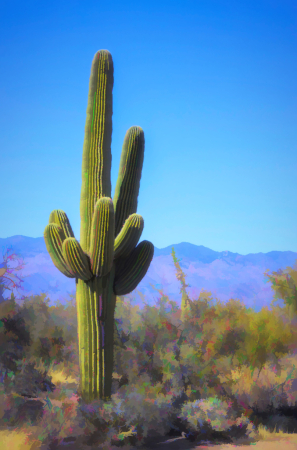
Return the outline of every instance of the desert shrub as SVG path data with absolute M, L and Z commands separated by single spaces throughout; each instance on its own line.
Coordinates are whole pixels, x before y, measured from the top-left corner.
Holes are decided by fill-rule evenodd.
M 29 345 L 31 340 L 30 338 L 30 334 L 27 328 L 21 311 L 19 311 L 12 316 L 8 315 L 7 317 L 2 317 L 1 321 L 4 327 L 4 333 L 10 336 L 10 337 L 16 344 L 24 346 Z
M 127 386 L 122 386 L 120 394 L 122 398 L 121 406 L 127 425 L 134 427 L 137 432 L 138 436 L 143 438 L 152 437 L 155 435 L 163 435 L 170 431 L 175 411 L 172 406 L 173 395 L 169 394 L 165 394 L 161 393 L 163 387 L 161 383 L 152 386 L 148 377 L 143 377 L 143 381 L 142 385 L 135 386 L 131 387 Z
M 258 436 L 258 432 L 252 421 L 246 416 L 243 413 L 241 416 L 236 418 L 235 422 L 230 428 L 228 433 L 232 438 L 239 439 L 243 437 L 246 437 L 250 439 L 256 438 Z
M 110 402 L 97 401 L 87 405 L 81 402 L 81 411 L 87 422 L 96 428 L 97 438 L 100 443 L 109 438 L 111 443 L 118 444 L 130 444 L 135 445 L 149 438 L 166 434 L 172 428 L 176 412 L 172 405 L 173 395 L 165 395 L 161 393 L 163 387 L 161 383 L 152 385 L 148 376 L 139 377 L 139 384 L 122 386 L 117 393 L 112 395 Z
M 280 359 L 277 364 L 273 363 L 266 363 L 262 369 L 254 369 L 245 366 L 231 369 L 230 378 L 228 381 L 226 375 L 220 375 L 221 382 L 224 382 L 224 388 L 227 394 L 231 397 L 236 397 L 239 403 L 246 405 L 246 407 L 261 413 L 266 411 L 271 407 L 275 409 L 287 406 L 294 406 L 297 401 L 297 356 L 287 356 Z
M 249 366 L 261 369 L 269 360 L 274 359 L 275 363 L 288 352 L 289 346 L 292 342 L 292 331 L 289 324 L 285 324 L 281 317 L 276 316 L 275 311 L 269 311 L 267 307 L 264 307 L 259 312 L 249 311 L 249 322 L 244 346 L 244 350 L 248 357 L 247 361 Z
M 80 413 L 78 406 L 78 399 L 74 394 L 69 398 L 65 398 L 61 401 L 50 400 L 48 397 L 43 410 L 43 414 L 38 424 L 39 431 L 38 434 L 38 439 L 44 444 L 58 444 L 65 438 L 72 436 L 77 436 L 82 435 L 86 424 Z
M 16 303 L 14 294 L 11 294 L 11 297 L 7 299 L 5 299 L 5 301 L 0 302 L 0 318 L 5 317 L 10 314 L 11 315 L 15 314 L 19 309 L 20 308 L 18 304 Z
M 56 364 L 63 361 L 64 352 L 63 351 L 65 344 L 66 344 L 62 336 L 62 331 L 56 329 L 56 333 L 50 337 L 39 337 L 39 344 L 36 348 L 35 355 L 43 360 L 41 361 L 50 364 L 53 360 Z
M 41 444 L 45 444 L 47 449 L 49 445 L 57 444 L 63 439 L 72 436 L 78 437 L 83 434 L 86 427 L 86 423 L 79 413 L 78 407 L 78 398 L 74 394 L 70 397 L 64 397 L 62 401 L 56 401 L 47 397 L 43 401 L 24 398 L 14 393 L 2 395 L 0 406 L 0 426 L 10 429 L 14 427 L 27 426 L 28 434 L 30 434 L 31 440 L 36 442 L 38 449 Z
M 20 371 L 19 367 L 23 360 L 29 360 L 33 358 L 40 359 L 49 366 L 52 363 L 57 364 L 65 360 L 74 363 L 78 363 L 77 346 L 77 340 L 76 311 L 74 303 L 70 301 L 66 302 L 66 307 L 60 304 L 50 307 L 48 298 L 44 294 L 40 296 L 31 296 L 23 301 L 22 305 L 18 305 L 13 298 L 0 304 L 0 379 L 2 383 L 9 384 L 7 378 L 16 374 Z
M 231 404 L 221 400 L 216 397 L 198 400 L 194 402 L 188 402 L 181 408 L 180 418 L 188 424 L 189 430 L 195 433 L 210 435 L 214 432 L 229 432 L 230 434 L 234 434 L 234 430 L 238 428 L 238 433 L 242 435 L 246 434 L 250 436 L 253 434 L 253 425 L 251 425 L 249 419 L 243 416 L 239 417 L 236 417 L 236 412 L 231 408 Z
M 29 297 L 24 300 L 21 306 L 17 305 L 10 313 L 9 321 L 5 315 L 6 322 L 2 324 L 10 331 L 11 336 L 13 331 L 14 341 L 17 341 L 18 347 L 26 345 L 26 356 L 31 357 L 40 358 L 48 365 L 54 362 L 58 363 L 66 359 L 73 361 L 77 359 L 75 355 L 77 352 L 77 325 L 76 310 L 74 301 L 66 301 L 65 306 L 59 303 L 49 307 L 49 299 L 43 294 Z M 0 323 L 0 346 L 1 344 L 1 321 Z
M 1 398 L 0 407 L 0 423 L 1 427 L 9 427 L 22 426 L 25 424 L 31 425 L 35 425 L 41 417 L 43 408 L 43 402 L 39 400 L 25 398 L 13 392 L 9 394 L 2 394 Z
M 23 354 L 22 349 L 15 346 L 12 342 L 8 342 L 5 346 L 5 351 L 2 352 L 0 359 L 1 380 L 2 379 L 6 379 L 10 374 L 11 373 L 15 373 L 17 370 L 18 365 L 17 362 L 22 358 Z
M 47 375 L 47 369 L 43 370 L 36 367 L 36 361 L 24 361 L 19 364 L 20 369 L 13 378 L 13 385 L 12 387 L 13 391 L 20 395 L 30 397 L 37 397 L 42 392 L 53 391 L 54 387 L 53 383 L 51 381 L 51 377 Z
M 26 402 L 26 399 L 14 393 L 8 394 L 1 394 L 0 411 L 0 420 L 1 426 L 13 426 L 17 424 L 18 411 L 21 409 Z
M 80 413 L 85 420 L 88 426 L 88 431 L 90 436 L 89 443 L 94 441 L 98 444 L 102 443 L 108 440 L 115 439 L 117 435 L 124 429 L 126 429 L 126 423 L 122 412 L 119 410 L 118 405 L 117 397 L 112 396 L 111 401 L 105 402 L 102 400 L 96 400 L 88 404 L 80 399 L 79 401 Z
M 229 405 L 225 402 L 220 401 L 218 398 L 210 398 L 206 400 L 204 399 L 186 403 L 182 408 L 180 417 L 188 422 L 190 427 L 193 431 L 204 432 L 209 429 L 212 429 L 218 431 L 222 431 L 230 428 L 233 423 L 234 418 L 231 417 Z
M 21 314 L 20 306 L 16 305 L 13 299 L 1 304 L 0 331 L 0 371 L 5 378 L 9 372 L 15 373 L 17 371 L 18 361 L 24 357 L 25 351 L 24 347 L 30 345 L 31 340 L 29 331 Z
M 85 443 L 89 445 L 96 444 L 100 449 L 102 444 L 109 445 L 122 446 L 126 444 L 135 445 L 141 440 L 141 436 L 137 432 L 134 426 L 130 426 L 125 418 L 125 412 L 122 407 L 123 400 L 116 395 L 112 395 L 111 400 L 107 402 L 100 400 L 96 400 L 89 404 L 84 403 L 81 399 L 79 400 L 80 406 L 80 413 L 86 424 L 85 429 L 85 433 L 88 437 Z

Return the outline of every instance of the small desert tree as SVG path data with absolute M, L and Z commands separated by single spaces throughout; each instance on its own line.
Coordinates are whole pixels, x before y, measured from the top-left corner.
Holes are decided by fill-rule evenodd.
M 23 277 L 21 277 L 19 273 L 23 269 L 25 264 L 23 258 L 17 254 L 13 252 L 12 248 L 7 248 L 7 249 L 3 256 L 3 260 L 0 264 L 0 303 L 5 301 L 4 292 L 7 290 L 13 292 L 13 289 L 22 290 Z
M 274 292 L 274 302 L 280 299 L 284 301 L 286 309 L 288 313 L 290 318 L 293 319 L 297 314 L 297 261 L 293 267 L 288 267 L 284 270 L 280 269 L 278 271 L 269 273 L 268 271 L 264 273 L 267 278 L 272 284 L 272 288 Z

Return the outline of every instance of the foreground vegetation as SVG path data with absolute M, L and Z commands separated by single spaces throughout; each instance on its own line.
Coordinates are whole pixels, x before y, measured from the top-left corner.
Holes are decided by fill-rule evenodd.
M 227 449 L 230 442 L 249 443 L 272 439 L 288 439 L 284 432 L 294 433 L 297 427 L 295 418 L 297 395 L 297 322 L 290 303 L 289 307 L 272 306 L 271 310 L 264 308 L 259 312 L 246 308 L 240 301 L 232 299 L 225 304 L 213 299 L 210 293 L 202 291 L 198 299 L 191 300 L 187 297 L 184 276 L 175 258 L 177 277 L 181 280 L 183 300 L 188 303 L 187 314 L 182 318 L 179 306 L 160 291 L 157 306 L 133 307 L 124 297 L 117 297 L 114 369 L 111 402 L 95 401 L 88 404 L 83 402 L 79 390 L 79 375 L 76 307 L 74 297 L 63 304 L 50 305 L 45 295 L 26 298 L 20 306 L 13 296 L 0 304 L 0 441 L 3 448 L 41 449 L 56 448 L 62 443 L 74 444 L 76 449 L 96 447 L 101 449 L 147 447 L 165 437 L 184 436 L 187 440 L 224 443 Z

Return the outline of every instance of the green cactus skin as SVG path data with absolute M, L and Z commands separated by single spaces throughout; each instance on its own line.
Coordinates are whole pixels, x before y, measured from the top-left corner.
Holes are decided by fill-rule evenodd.
M 116 213 L 116 228 L 115 232 L 118 236 L 126 219 L 137 210 L 137 201 L 139 190 L 144 153 L 144 135 L 143 130 L 139 127 L 131 127 L 127 132 L 125 138 L 121 156 L 119 173 L 114 196 L 114 205 Z
M 62 273 L 68 277 L 73 278 L 76 276 L 74 274 L 68 266 L 64 258 L 62 250 L 63 240 L 65 239 L 65 235 L 61 227 L 54 223 L 49 223 L 46 227 L 44 233 L 44 237 L 47 249 L 51 257 L 54 264 Z
M 140 215 L 136 214 L 131 214 L 126 220 L 124 225 L 122 229 L 115 239 L 114 252 L 114 260 L 120 256 L 128 256 L 137 244 L 143 231 L 144 223 L 143 219 Z
M 90 262 L 87 256 L 83 251 L 78 241 L 74 238 L 69 237 L 65 239 L 62 246 L 62 250 L 64 258 L 68 266 L 71 270 L 73 274 L 77 274 L 80 278 L 86 281 L 92 278 L 93 274 L 91 271 Z
M 93 60 L 91 70 L 83 152 L 81 201 L 80 206 L 81 224 L 80 243 L 76 240 L 66 214 L 60 210 L 54 210 L 45 229 L 44 236 L 48 252 L 57 268 L 68 277 L 76 278 L 80 376 L 80 392 L 85 401 L 110 398 L 113 367 L 113 353 L 115 329 L 114 324 L 114 315 L 116 303 L 116 295 L 124 295 L 134 290 L 146 273 L 153 257 L 154 247 L 150 242 L 144 241 L 138 244 L 144 225 L 143 218 L 136 213 L 142 167 L 144 155 L 144 133 L 140 127 L 133 126 L 127 131 L 124 141 L 114 199 L 111 199 L 111 183 L 110 178 L 111 160 L 112 108 L 113 69 L 112 57 L 108 51 L 102 50 L 96 53 Z
M 53 223 L 57 224 L 61 229 L 62 227 L 63 235 L 63 240 L 66 238 L 70 237 L 74 237 L 74 234 L 67 216 L 62 210 L 55 210 L 50 214 L 49 223 Z
M 91 238 L 90 253 L 92 270 L 95 275 L 101 277 L 107 274 L 111 269 L 113 263 L 114 249 L 114 228 L 115 218 L 113 202 L 110 198 L 103 197 L 96 202 L 91 228 Z
M 119 262 L 116 266 L 116 272 L 114 286 L 114 290 L 117 295 L 125 295 L 135 289 L 138 284 L 139 276 L 143 277 L 147 271 L 153 257 L 154 249 L 153 244 L 147 241 L 142 241 L 131 253 L 128 257 L 121 260 Z

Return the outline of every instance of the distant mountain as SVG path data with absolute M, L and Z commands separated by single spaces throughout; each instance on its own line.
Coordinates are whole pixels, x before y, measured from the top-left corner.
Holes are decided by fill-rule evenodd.
M 268 306 L 273 298 L 273 292 L 270 283 L 265 280 L 264 274 L 265 270 L 275 271 L 294 265 L 297 258 L 297 253 L 289 251 L 273 251 L 266 253 L 262 253 L 243 255 L 227 251 L 217 252 L 202 246 L 184 242 L 161 249 L 155 248 L 154 258 L 146 275 L 135 291 L 127 296 L 134 302 L 141 304 L 143 295 L 147 304 L 154 305 L 160 296 L 158 289 L 162 289 L 171 299 L 181 303 L 180 284 L 176 278 L 174 265 L 171 253 L 173 246 L 182 268 L 186 275 L 186 281 L 189 286 L 187 290 L 190 298 L 197 298 L 202 289 L 212 292 L 213 296 L 225 301 L 231 298 L 242 300 L 246 306 L 259 310 L 264 306 Z M 22 236 L 14 236 L 4 239 L 0 237 L 0 268 L 6 248 L 10 248 L 22 257 L 26 263 L 25 267 L 19 275 L 24 278 L 22 294 L 27 295 L 39 294 L 43 292 L 47 293 L 52 302 L 59 300 L 63 301 L 68 295 L 75 293 L 75 281 L 64 276 L 53 264 L 47 251 L 43 237 L 33 238 Z M 17 298 L 19 293 L 15 292 Z

